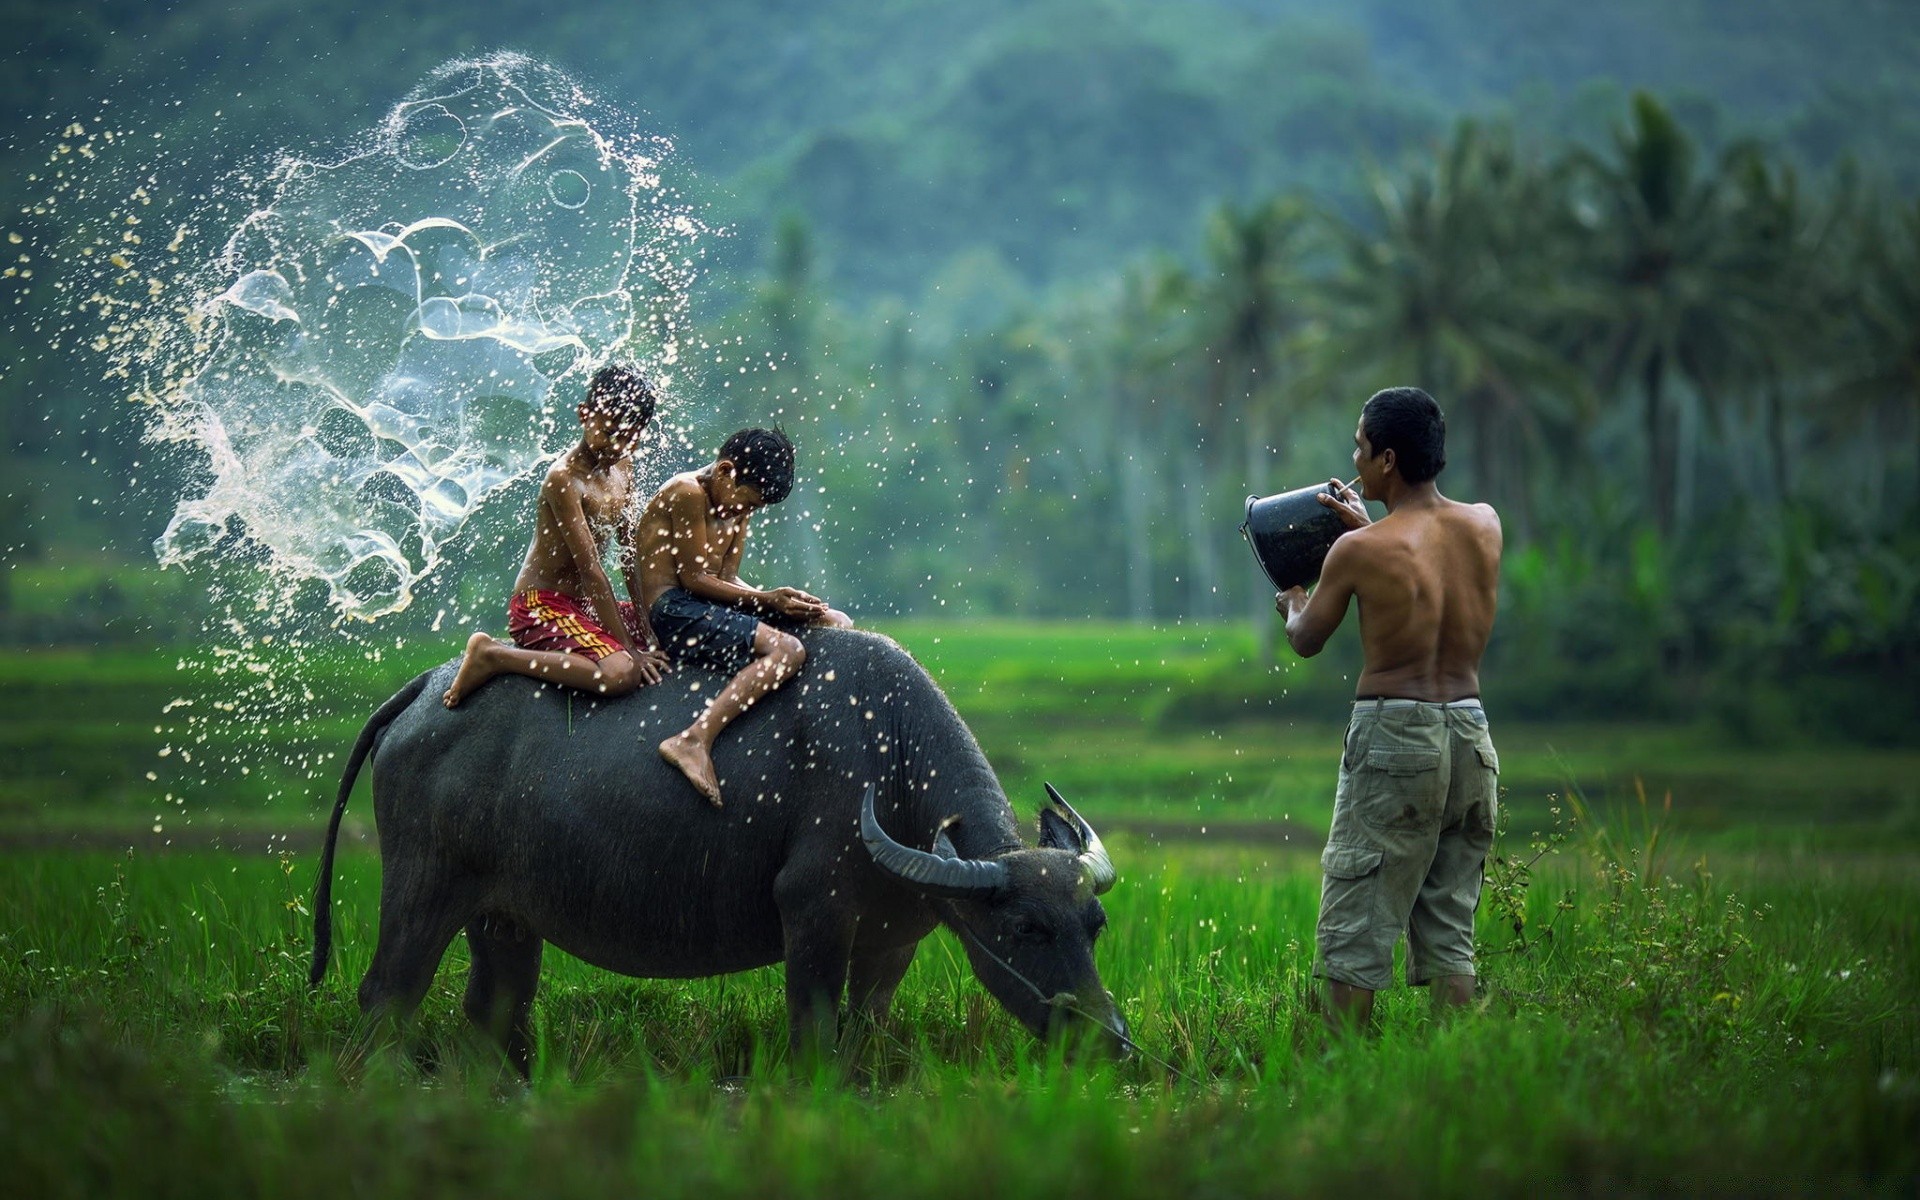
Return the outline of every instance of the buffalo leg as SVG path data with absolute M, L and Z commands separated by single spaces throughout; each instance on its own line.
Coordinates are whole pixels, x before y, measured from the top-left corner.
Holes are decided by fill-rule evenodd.
M 544 940 L 513 922 L 499 917 L 483 917 L 467 923 L 466 934 L 470 949 L 470 969 L 463 1010 L 474 1026 L 498 1044 L 519 1074 L 530 1081 L 533 1056 L 530 1013 L 538 982 Z
M 451 939 L 470 914 L 449 891 L 421 887 L 417 874 L 390 862 L 383 882 L 377 946 L 370 966 L 359 987 L 359 1003 L 367 1025 L 399 1027 L 409 1019 L 424 996 Z
M 884 1020 L 897 990 L 917 950 L 917 943 L 909 943 L 904 946 L 875 951 L 856 951 L 852 959 L 849 975 L 849 1001 L 852 1012 L 876 1022 Z
M 855 1062 L 863 1061 L 872 1032 L 884 1023 L 896 991 L 917 950 L 917 943 L 910 942 L 904 946 L 877 950 L 855 949 L 849 970 L 849 1027 L 841 1048 L 844 1055 Z
M 787 997 L 790 1027 L 790 1057 L 796 1067 L 807 1071 L 824 1055 L 831 1055 L 837 1041 L 839 1009 L 844 997 L 848 976 L 851 932 L 841 921 L 816 919 L 797 922 L 783 912 Z

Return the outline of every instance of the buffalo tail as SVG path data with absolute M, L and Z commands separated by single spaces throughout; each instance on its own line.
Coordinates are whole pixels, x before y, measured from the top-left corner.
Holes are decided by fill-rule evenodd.
M 329 824 L 320 862 L 314 902 L 314 944 L 309 976 L 309 989 L 318 987 L 325 973 L 330 956 L 331 936 L 331 887 L 337 836 L 357 774 L 387 725 L 419 697 L 432 673 L 428 670 L 406 685 L 375 712 L 361 732 L 346 764 Z

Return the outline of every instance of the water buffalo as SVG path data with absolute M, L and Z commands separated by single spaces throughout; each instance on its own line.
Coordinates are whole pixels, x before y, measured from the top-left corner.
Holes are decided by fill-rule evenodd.
M 363 1011 L 403 1018 L 419 1004 L 452 937 L 464 928 L 472 954 L 464 1009 L 524 1074 L 532 1067 L 528 1019 L 545 942 L 603 968 L 637 977 L 694 978 L 785 962 L 791 1045 L 797 1053 L 834 1045 L 843 1002 L 867 1018 L 882 1019 L 921 939 L 942 923 L 957 934 L 981 983 L 1035 1035 L 1079 1028 L 1121 1049 L 1126 1025 L 1096 971 L 1092 949 L 1106 918 L 1096 896 L 1114 883 L 1114 869 L 1095 832 L 1050 788 L 1037 848 L 1022 844 L 1009 802 L 972 735 L 929 674 L 895 642 L 870 632 L 815 629 L 802 634 L 809 653 L 803 673 L 731 726 L 714 751 L 728 806 L 714 809 L 655 751 L 725 680 L 691 669 L 628 696 L 606 700 L 508 675 L 492 680 L 453 711 L 439 703 L 454 663 L 416 678 L 375 712 L 350 753 L 327 834 L 316 897 L 311 983 L 317 986 L 329 961 L 331 873 L 339 825 L 358 769 L 377 745 L 372 786 L 383 867 L 377 950 L 358 994 Z

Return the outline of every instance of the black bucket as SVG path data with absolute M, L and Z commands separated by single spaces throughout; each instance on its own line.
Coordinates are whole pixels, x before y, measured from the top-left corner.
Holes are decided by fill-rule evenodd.
M 1263 498 L 1248 496 L 1246 518 L 1241 527 L 1258 562 L 1277 591 L 1283 591 L 1295 586 L 1307 586 L 1317 581 L 1329 548 L 1347 527 L 1333 509 L 1320 503 L 1317 497 L 1332 494 L 1327 485 L 1314 485 Z

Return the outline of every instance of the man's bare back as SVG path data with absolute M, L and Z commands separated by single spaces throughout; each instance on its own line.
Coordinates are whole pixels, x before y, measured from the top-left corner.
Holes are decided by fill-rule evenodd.
M 1498 517 L 1488 504 L 1468 505 L 1435 496 L 1433 504 L 1405 504 L 1380 521 L 1343 537 L 1360 612 L 1365 667 L 1356 685 L 1356 694 L 1447 702 L 1479 695 L 1479 665 L 1490 635 L 1495 614 L 1501 534 Z
M 1362 430 L 1356 432 L 1355 462 L 1361 473 L 1362 495 L 1387 502 L 1388 516 L 1369 524 L 1361 498 L 1335 480 L 1323 502 L 1340 513 L 1350 529 L 1334 542 L 1311 597 L 1298 587 L 1278 596 L 1277 607 L 1287 614 L 1288 639 L 1302 656 L 1316 655 L 1344 618 L 1350 600 L 1358 599 L 1365 666 L 1356 685 L 1356 695 L 1447 702 L 1479 695 L 1479 667 L 1495 619 L 1502 534 L 1499 517 L 1490 505 L 1457 503 L 1441 496 L 1431 481 L 1411 485 L 1375 458 Z

